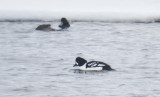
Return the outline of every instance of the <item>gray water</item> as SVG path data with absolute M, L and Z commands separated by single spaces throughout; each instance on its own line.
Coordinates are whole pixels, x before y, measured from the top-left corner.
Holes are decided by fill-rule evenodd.
M 48 23 L 52 24 L 53 27 L 57 27 L 58 22 L 0 22 L 0 97 L 160 97 L 160 34 L 160 30 L 159 23 L 116 23 L 94 22 L 72 22 L 71 27 L 66 31 L 45 32 L 41 31 L 36 31 L 34 30 L 39 24 Z M 107 63 L 113 68 L 117 70 L 109 72 L 108 71 L 98 72 L 75 73 L 72 69 L 72 67 L 75 62 L 75 58 L 79 56 L 83 57 L 89 61 L 93 60 L 102 61 Z

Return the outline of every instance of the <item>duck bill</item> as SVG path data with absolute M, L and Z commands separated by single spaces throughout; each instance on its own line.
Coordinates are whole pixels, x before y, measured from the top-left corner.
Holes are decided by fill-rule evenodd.
M 78 66 L 77 64 L 74 64 L 73 67 Z

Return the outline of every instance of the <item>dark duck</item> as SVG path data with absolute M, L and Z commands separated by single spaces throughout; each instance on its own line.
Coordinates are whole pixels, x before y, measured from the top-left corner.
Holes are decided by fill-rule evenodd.
M 60 29 L 56 29 L 52 28 L 50 24 L 45 24 L 39 25 L 36 29 L 36 30 L 47 31 L 61 31 L 70 27 L 70 25 L 67 19 L 65 18 L 61 18 L 61 24 L 59 25 Z
M 62 18 L 61 20 L 61 24 L 58 26 L 62 29 L 66 29 L 70 27 L 70 25 L 67 19 L 66 18 Z
M 88 61 L 83 58 L 79 57 L 77 57 L 75 61 L 76 61 L 75 66 L 74 64 L 73 69 L 83 70 L 88 71 L 95 71 L 108 70 L 108 71 L 115 70 L 111 68 L 111 66 L 103 62 L 99 61 L 94 61 L 86 62 Z

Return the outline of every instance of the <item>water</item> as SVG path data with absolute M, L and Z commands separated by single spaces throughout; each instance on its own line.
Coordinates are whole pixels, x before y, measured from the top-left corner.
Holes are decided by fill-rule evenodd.
M 159 23 L 118 23 L 96 22 L 72 22 L 71 27 L 66 31 L 45 32 L 41 31 L 37 31 L 33 30 L 40 24 L 47 23 L 53 24 L 52 25 L 55 29 L 60 22 L 0 22 L 0 96 L 3 97 L 73 97 L 160 97 L 160 86 L 159 88 L 160 80 L 160 51 L 160 42 Z M 75 73 L 71 69 L 77 56 L 83 57 L 89 61 L 93 60 L 102 61 L 110 64 L 112 68 L 117 70 L 113 72 L 102 71 L 104 72 L 89 72 Z

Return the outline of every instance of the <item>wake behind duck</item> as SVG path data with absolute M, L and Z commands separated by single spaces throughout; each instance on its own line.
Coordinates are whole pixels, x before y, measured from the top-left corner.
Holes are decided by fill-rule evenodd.
M 109 70 L 107 71 L 115 70 L 111 68 L 110 65 L 107 64 L 103 62 L 98 61 L 94 61 L 86 62 L 88 61 L 80 57 L 77 57 L 75 61 L 76 61 L 75 65 L 73 67 L 74 70 L 91 71 L 96 71 Z

